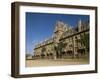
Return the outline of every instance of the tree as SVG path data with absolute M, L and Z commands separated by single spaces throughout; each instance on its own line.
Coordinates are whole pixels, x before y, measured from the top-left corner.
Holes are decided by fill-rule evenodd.
M 87 51 L 89 52 L 89 34 L 85 34 L 82 38 L 82 40 L 81 40 Z
M 41 57 L 44 58 L 45 54 L 43 53 L 47 50 L 46 49 L 44 46 L 42 49 Z
M 64 42 L 62 42 L 58 41 L 60 42 L 55 42 L 54 44 L 55 56 L 54 54 L 55 58 L 55 59 L 59 57 L 61 58 L 63 53 L 65 52 L 62 52 L 66 45 Z
M 58 43 L 58 49 L 60 54 L 60 58 L 63 54 L 64 55 L 65 52 L 62 50 L 66 47 L 66 43 L 62 42 Z

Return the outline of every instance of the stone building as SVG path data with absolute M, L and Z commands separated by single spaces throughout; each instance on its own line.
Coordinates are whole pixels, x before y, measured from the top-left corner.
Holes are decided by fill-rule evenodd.
M 38 59 L 39 58 L 55 59 L 60 58 L 69 58 L 80 57 L 78 56 L 84 54 L 89 53 L 89 23 L 88 21 L 84 22 L 83 22 L 80 20 L 79 20 L 76 27 L 73 27 L 68 24 L 66 24 L 62 21 L 57 21 L 56 24 L 54 32 L 51 38 L 46 40 L 43 41 L 45 42 L 40 43 L 36 45 L 35 44 L 34 53 L 34 58 Z M 88 43 L 85 43 L 86 42 Z

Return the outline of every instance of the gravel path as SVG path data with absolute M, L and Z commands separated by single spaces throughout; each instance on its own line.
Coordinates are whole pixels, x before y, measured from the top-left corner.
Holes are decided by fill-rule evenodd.
M 89 64 L 89 61 L 88 60 L 78 59 L 59 59 L 55 60 L 49 59 L 38 59 L 34 60 L 26 60 L 26 67 L 34 67 L 47 66 L 57 66 L 70 65 L 76 65 L 85 64 Z

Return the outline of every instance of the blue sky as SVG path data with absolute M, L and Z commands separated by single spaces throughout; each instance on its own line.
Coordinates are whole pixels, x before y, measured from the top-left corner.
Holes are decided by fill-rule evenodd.
M 78 20 L 87 21 L 89 20 L 89 16 L 87 15 L 77 15 L 63 14 L 57 14 L 43 13 L 38 13 L 26 12 L 26 53 L 31 54 L 33 54 L 34 50 L 34 47 L 38 42 L 43 41 L 46 39 L 51 37 L 53 33 L 55 26 L 56 22 L 59 20 L 63 21 L 63 22 L 68 24 L 74 27 L 77 25 Z

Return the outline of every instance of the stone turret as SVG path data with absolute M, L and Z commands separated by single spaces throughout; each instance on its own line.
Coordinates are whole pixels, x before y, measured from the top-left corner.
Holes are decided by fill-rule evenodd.
M 63 29 L 64 26 L 64 23 L 61 21 L 57 21 L 56 26 L 54 32 L 55 33 L 59 31 L 63 32 L 64 27 Z
M 82 29 L 82 21 L 80 19 L 78 22 L 78 31 L 80 32 Z
M 62 35 L 66 29 L 65 30 L 65 25 L 62 21 L 58 21 L 56 24 L 56 26 L 54 32 L 54 38 L 57 40 L 55 40 L 58 44 L 59 42 L 59 40 Z

